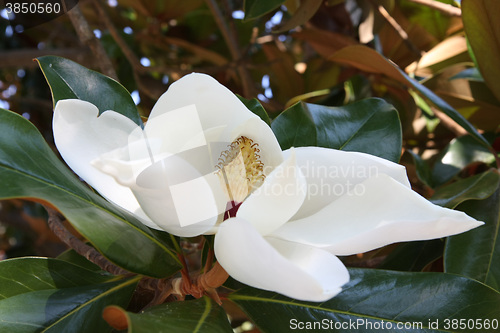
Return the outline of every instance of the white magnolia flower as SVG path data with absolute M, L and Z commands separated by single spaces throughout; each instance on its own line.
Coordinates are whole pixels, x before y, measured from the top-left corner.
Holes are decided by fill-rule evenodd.
M 53 124 L 56 145 L 67 164 L 82 178 L 110 201 L 133 213 L 149 227 L 188 237 L 203 234 L 215 233 L 215 254 L 222 267 L 235 279 L 255 287 L 278 292 L 293 298 L 312 301 L 323 301 L 335 296 L 349 279 L 348 271 L 336 255 L 348 255 L 368 251 L 394 242 L 433 239 L 463 232 L 483 224 L 463 213 L 435 206 L 411 190 L 404 167 L 368 154 L 313 147 L 294 148 L 282 151 L 270 127 L 245 107 L 234 94 L 207 75 L 191 74 L 173 83 L 153 108 L 144 130 L 123 115 L 109 110 L 98 116 L 98 109 L 90 103 L 78 100 L 61 100 L 56 105 Z

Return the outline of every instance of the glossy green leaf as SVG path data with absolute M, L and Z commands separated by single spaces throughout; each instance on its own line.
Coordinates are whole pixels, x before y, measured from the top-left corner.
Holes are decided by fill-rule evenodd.
M 51 89 L 54 105 L 60 100 L 67 99 L 78 99 L 90 102 L 99 108 L 100 115 L 103 111 L 112 110 L 120 113 L 126 116 L 139 125 L 142 125 L 142 121 L 130 93 L 118 82 L 97 72 L 88 69 L 70 60 L 64 58 L 53 56 L 44 56 L 36 59 Z
M 445 270 L 450 273 L 460 274 L 480 281 L 500 291 L 500 192 L 500 188 L 497 188 L 493 195 L 484 200 L 478 201 L 474 200 L 466 201 L 456 208 L 479 220 L 485 222 L 485 225 L 465 233 L 450 237 L 447 241 L 445 252 Z
M 416 271 L 414 272 L 422 271 L 426 266 L 439 258 L 443 255 L 444 245 L 444 241 L 440 239 L 435 239 L 435 240 L 411 242 L 400 244 L 396 249 L 391 252 L 378 268 L 385 269 L 403 271 Z
M 159 241 L 168 248 L 172 250 L 176 253 L 182 253 L 182 251 L 179 244 L 180 244 L 180 237 L 170 234 L 165 231 L 154 229 L 150 229 L 153 234 L 156 238 Z
M 117 279 L 116 277 L 107 273 L 97 273 L 73 264 L 57 259 L 33 257 L 28 257 L 24 258 L 18 258 L 0 261 L 0 300 L 21 294 L 35 291 L 53 289 L 60 289 L 109 282 Z
M 388 271 L 371 269 L 350 269 L 351 280 L 335 298 L 322 303 L 312 303 L 294 300 L 269 292 L 251 288 L 247 288 L 230 295 L 229 298 L 242 308 L 263 332 L 286 332 L 299 329 L 299 323 L 304 326 L 308 323 L 319 325 L 324 324 L 323 329 L 329 332 L 373 332 L 377 331 L 402 332 L 479 332 L 474 329 L 451 329 L 451 321 L 455 319 L 490 321 L 500 319 L 500 293 L 476 281 L 454 275 L 442 273 L 415 273 Z M 403 328 L 405 323 L 421 325 Z
M 81 332 L 93 330 L 97 332 L 104 332 L 109 331 L 105 323 L 101 318 L 101 313 L 104 307 L 109 304 L 116 304 L 127 305 L 139 276 L 131 280 L 123 279 L 101 271 L 95 272 L 62 260 L 47 258 L 28 257 L 5 260 L 0 262 L 0 332 L 53 332 L 74 331 L 77 326 Z
M 0 332 L 30 333 L 47 332 L 53 333 L 64 332 L 111 332 L 110 328 L 102 318 L 102 312 L 105 307 L 111 304 L 115 304 L 126 307 L 140 277 L 112 282 L 59 289 L 38 290 L 17 295 L 0 301 Z
M 474 162 L 480 162 L 488 164 L 493 163 L 495 159 L 492 153 L 483 145 L 479 143 L 471 136 L 462 136 L 451 141 L 449 145 L 437 156 L 437 160 L 432 171 L 432 179 L 435 186 L 444 184 L 455 176 L 464 168 L 468 165 Z
M 237 97 L 238 97 L 247 108 L 255 114 L 257 115 L 265 122 L 270 126 L 271 122 L 268 114 L 264 108 L 259 101 L 255 98 L 251 99 L 247 99 L 238 95 Z
M 487 171 L 487 172 L 464 179 L 443 187 L 437 190 L 430 199 L 435 204 L 452 209 L 461 203 L 468 200 L 482 200 L 489 197 L 491 195 L 497 190 L 500 182 L 500 175 L 495 171 Z
M 158 277 L 170 276 L 182 267 L 176 255 L 156 239 L 150 230 L 133 216 L 95 194 L 75 177 L 69 170 L 54 154 L 35 127 L 22 116 L 0 108 L 0 184 L 0 199 L 30 197 L 49 202 L 60 210 L 76 229 L 90 241 L 94 247 L 119 266 L 137 273 Z
M 119 311 L 126 319 L 129 333 L 173 332 L 180 333 L 194 333 L 199 332 L 214 333 L 233 332 L 228 320 L 227 315 L 223 308 L 206 296 L 196 300 L 167 303 L 150 308 L 140 313 L 135 313 L 129 312 L 117 307 L 112 307 L 114 311 Z
M 363 152 L 378 156 L 396 162 L 400 160 L 402 140 L 401 126 L 398 114 L 394 107 L 381 99 L 369 98 L 341 107 L 329 107 L 301 102 L 294 105 L 283 112 L 272 122 L 271 126 L 283 150 L 293 146 L 297 147 L 306 146 L 317 146 L 343 150 Z
M 498 100 L 500 100 L 500 87 L 499 83 L 500 71 L 500 66 L 498 61 L 500 58 L 500 22 L 497 15 L 500 11 L 500 2 L 496 0 L 462 0 L 462 16 L 465 30 L 470 46 L 474 53 L 480 71 L 484 79 L 488 86 L 493 92 Z
M 284 0 L 245 0 L 244 3 L 245 20 L 250 20 L 255 19 L 268 13 L 277 8 L 286 1 Z

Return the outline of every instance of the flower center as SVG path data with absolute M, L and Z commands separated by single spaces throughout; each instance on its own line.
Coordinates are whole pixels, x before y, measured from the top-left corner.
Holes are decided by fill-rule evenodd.
M 260 159 L 258 144 L 245 136 L 241 136 L 231 143 L 226 151 L 222 151 L 217 168 L 217 172 L 223 189 L 227 194 L 229 198 L 228 205 L 224 219 L 235 216 L 237 210 L 246 197 L 262 184 L 265 178 L 263 170 L 264 166 Z

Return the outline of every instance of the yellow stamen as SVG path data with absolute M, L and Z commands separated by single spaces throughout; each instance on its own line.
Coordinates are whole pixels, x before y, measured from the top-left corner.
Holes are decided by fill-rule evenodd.
M 221 182 L 223 189 L 229 195 L 229 200 L 235 203 L 240 203 L 253 191 L 263 183 L 265 176 L 263 170 L 264 166 L 260 159 L 258 144 L 246 137 L 241 136 L 229 145 L 228 149 L 220 154 L 218 169 L 217 173 Z

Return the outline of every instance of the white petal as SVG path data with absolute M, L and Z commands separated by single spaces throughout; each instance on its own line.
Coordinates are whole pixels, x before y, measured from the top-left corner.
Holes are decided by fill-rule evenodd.
M 325 251 L 310 246 L 263 237 L 247 222 L 238 218 L 232 218 L 222 223 L 216 236 L 214 246 L 217 259 L 222 266 L 232 277 L 241 282 L 257 288 L 277 292 L 289 297 L 301 300 L 320 302 L 330 299 L 341 291 L 341 287 L 349 280 L 348 271 L 338 258 Z
M 279 227 L 285 223 L 297 212 L 305 198 L 305 179 L 297 165 L 295 155 L 292 151 L 288 159 L 271 172 L 266 178 L 263 185 L 253 192 L 241 205 L 237 212 L 236 216 L 250 222 L 262 235 L 266 235 Z
M 207 145 L 207 141 L 204 136 L 204 131 L 196 105 L 192 104 L 180 108 L 159 114 L 149 119 L 144 129 L 147 139 L 152 140 L 162 143 L 152 149 L 153 155 L 169 152 L 173 154 L 201 146 Z
M 160 151 L 153 151 L 154 154 L 165 152 L 175 153 L 209 144 L 213 152 L 210 164 L 214 166 L 222 151 L 226 150 L 228 145 L 241 136 L 246 136 L 258 144 L 261 151 L 261 161 L 271 170 L 283 161 L 279 144 L 270 127 L 257 116 L 247 109 L 244 105 L 233 93 L 210 76 L 204 74 L 195 73 L 185 76 L 171 85 L 155 104 L 145 128 L 148 138 L 159 138 L 163 143 Z
M 387 175 L 381 174 L 377 177 L 373 177 L 353 188 L 351 193 L 341 197 L 317 213 L 304 219 L 290 222 L 275 231 L 272 235 L 287 240 L 306 243 L 324 248 L 337 255 L 349 255 L 364 252 L 397 242 L 434 239 L 464 232 L 483 224 L 461 212 L 440 207 L 435 205 Z
M 211 228 L 225 211 L 227 200 L 222 191 L 218 177 L 214 174 L 202 175 L 197 169 L 177 155 L 172 155 L 148 167 L 137 177 L 135 186 L 131 184 L 131 188 L 146 214 L 163 230 L 179 236 L 190 237 L 202 234 Z
M 138 203 L 130 189 L 119 184 L 110 176 L 102 172 L 91 165 L 91 161 L 103 154 L 127 145 L 130 133 L 139 127 L 128 118 L 114 111 L 107 111 L 98 117 L 98 108 L 89 102 L 78 100 L 61 100 L 56 105 L 54 112 L 53 123 L 54 141 L 61 155 L 70 168 L 103 196 L 110 201 L 133 213 L 137 212 L 141 216 L 140 208 Z
M 171 85 L 167 91 L 159 99 L 155 105 L 149 117 L 149 121 L 168 112 L 183 108 L 187 106 L 194 105 L 201 125 L 204 130 L 222 125 L 231 127 L 243 122 L 248 119 L 257 116 L 247 109 L 239 99 L 228 89 L 219 83 L 213 78 L 205 74 L 193 73 L 183 77 Z
M 91 164 L 102 172 L 111 176 L 113 176 L 118 183 L 127 187 L 135 184 L 137 176 L 146 168 L 154 163 L 154 159 L 148 154 L 148 147 L 146 147 L 152 143 L 150 141 L 143 139 L 128 144 L 127 146 L 102 154 L 91 162 Z M 158 155 L 156 159 L 161 159 Z M 166 154 L 160 157 L 164 158 Z
M 410 189 L 410 185 L 404 167 L 395 163 L 372 155 L 356 152 L 349 152 L 331 149 L 315 147 L 301 147 L 295 149 L 298 164 L 307 181 L 307 195 L 303 205 L 296 215 L 291 220 L 296 220 L 304 218 L 315 213 L 346 193 L 356 185 L 371 177 L 381 174 L 386 174 Z M 283 152 L 285 158 L 290 154 L 289 150 Z

